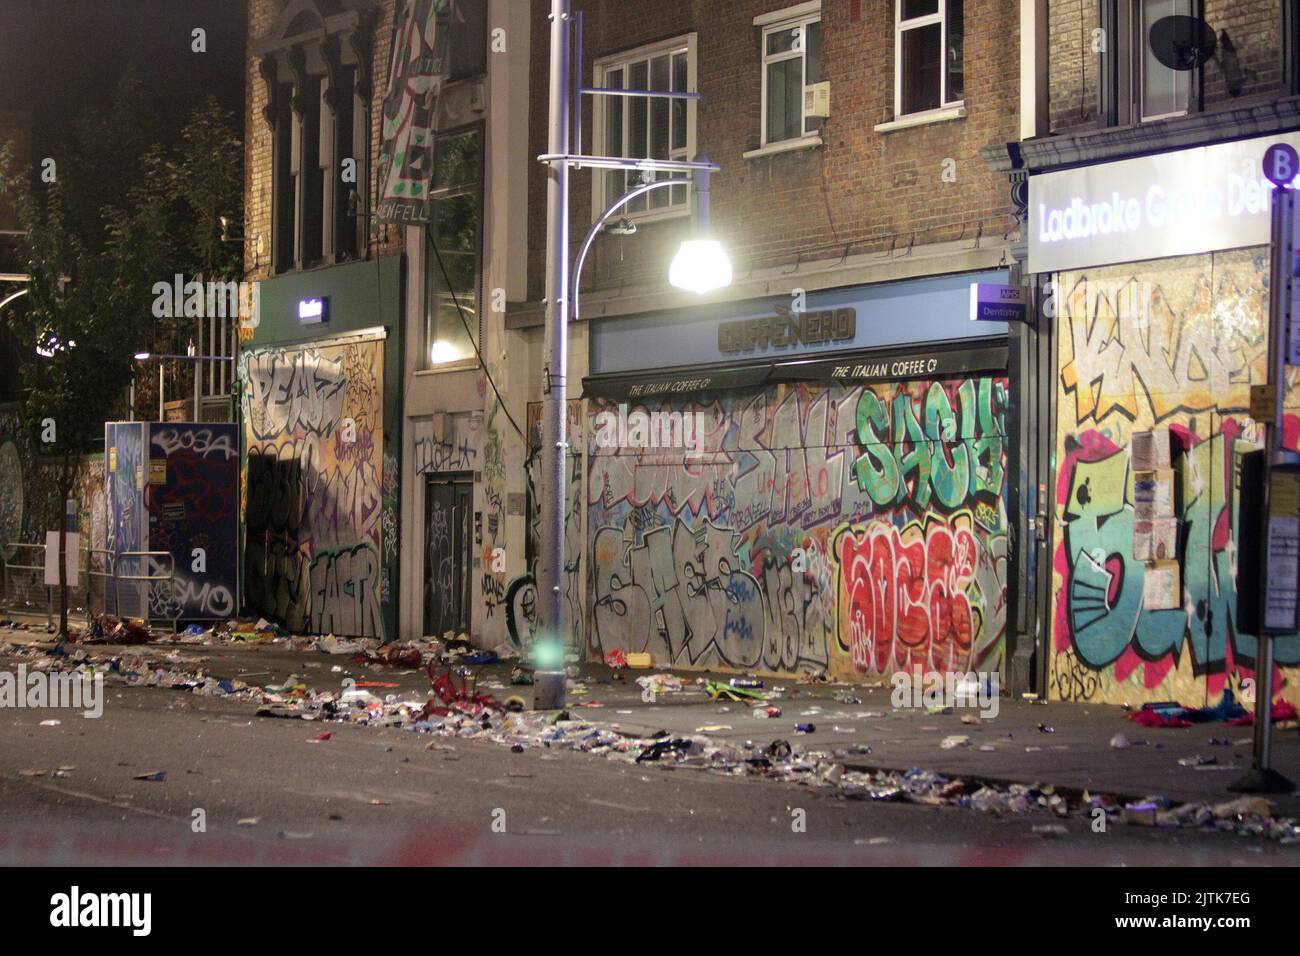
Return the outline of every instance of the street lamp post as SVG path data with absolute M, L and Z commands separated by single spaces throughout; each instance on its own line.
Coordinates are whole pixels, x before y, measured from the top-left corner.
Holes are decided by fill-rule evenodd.
M 709 175 L 720 167 L 702 157 L 692 162 L 582 154 L 581 107 L 571 96 L 574 59 L 571 55 L 571 31 L 577 30 L 576 68 L 582 72 L 582 15 L 572 18 L 569 0 L 552 0 L 550 16 L 550 69 L 547 153 L 538 158 L 548 166 L 545 326 L 545 374 L 541 442 L 542 482 L 536 606 L 539 639 L 534 643 L 534 707 L 540 711 L 565 707 L 564 574 L 567 426 L 567 331 L 572 291 L 575 317 L 577 313 L 577 288 L 586 254 L 604 222 L 633 198 L 660 187 L 694 183 L 696 237 L 683 243 L 668 276 L 674 286 L 698 292 L 710 291 L 731 282 L 731 266 L 720 246 L 706 235 L 709 216 Z M 570 270 L 569 244 L 570 174 L 574 168 L 629 169 L 649 174 L 686 172 L 691 178 L 652 180 L 619 198 L 596 219 L 582 244 L 574 270 Z M 596 96 L 637 96 L 689 100 L 698 99 L 699 93 L 682 91 L 605 89 L 579 85 L 578 94 Z M 576 149 L 571 126 L 577 120 Z

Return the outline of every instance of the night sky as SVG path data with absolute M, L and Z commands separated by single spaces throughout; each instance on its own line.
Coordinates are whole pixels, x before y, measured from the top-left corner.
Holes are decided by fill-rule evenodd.
M 37 150 L 53 149 L 70 119 L 87 106 L 98 108 L 106 105 L 125 70 L 130 65 L 149 91 L 168 127 L 178 129 L 186 113 L 210 93 L 234 113 L 242 129 L 246 16 L 245 0 L 0 0 L 0 109 L 31 109 Z M 191 31 L 199 26 L 206 30 L 207 53 L 191 52 Z

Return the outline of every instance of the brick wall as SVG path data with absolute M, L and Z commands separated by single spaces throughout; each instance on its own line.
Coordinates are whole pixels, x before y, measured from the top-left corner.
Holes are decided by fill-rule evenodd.
M 1050 75 L 1050 128 L 1054 131 L 1097 121 L 1099 90 L 1099 58 L 1093 53 L 1094 33 L 1099 23 L 1097 0 L 1052 0 L 1049 10 L 1048 29 L 1048 60 Z
M 573 9 L 585 11 L 584 81 L 590 82 L 595 58 L 692 32 L 698 33 L 697 149 L 723 167 L 713 180 L 713 228 L 727 243 L 738 272 L 790 262 L 899 247 L 958 239 L 1000 239 L 1014 224 L 1006 179 L 988 171 L 978 152 L 983 146 L 1018 139 L 1018 4 L 1013 0 L 967 0 L 965 7 L 965 118 L 890 132 L 874 131 L 893 107 L 894 4 L 885 0 L 822 0 L 822 79 L 830 83 L 831 113 L 822 130 L 824 146 L 746 160 L 741 153 L 759 146 L 761 100 L 760 29 L 753 26 L 754 16 L 792 5 L 790 0 L 737 0 L 723 4 L 701 0 L 577 0 Z M 643 225 L 633 237 L 600 239 L 583 277 L 583 286 L 644 282 L 664 273 L 669 252 L 688 225 L 685 220 Z M 530 155 L 546 152 L 546 95 L 549 64 L 548 1 L 534 0 Z M 533 164 L 529 194 L 529 299 L 540 298 L 544 283 L 546 174 L 540 164 Z M 573 233 L 578 242 L 592 221 L 590 172 L 574 174 Z M 591 151 L 592 111 L 589 97 L 584 105 L 585 150 Z M 955 160 L 956 182 L 943 182 L 943 160 Z
M 262 254 L 257 258 L 255 243 L 245 245 L 245 268 L 250 281 L 270 276 L 272 204 L 272 134 L 261 114 L 267 102 L 267 91 L 260 72 L 258 59 L 249 51 L 246 64 L 247 74 L 245 120 L 245 236 L 262 236 Z M 378 158 L 381 142 L 382 106 L 393 26 L 395 0 L 377 0 L 378 19 L 375 23 L 371 73 L 372 81 L 369 195 L 374 196 Z M 285 4 L 284 0 L 248 0 L 248 37 L 250 43 L 268 35 Z M 385 255 L 400 251 L 402 244 L 401 228 L 380 226 L 371 252 Z
M 1282 81 L 1280 57 L 1282 4 L 1285 0 L 1204 0 L 1204 17 L 1221 43 L 1218 57 L 1204 68 L 1204 109 L 1209 110 L 1276 94 Z M 1097 121 L 1099 59 L 1093 48 L 1093 31 L 1098 25 L 1098 0 L 1049 0 L 1049 56 L 1050 118 L 1052 131 L 1065 131 Z M 1226 51 L 1223 40 L 1225 33 L 1233 52 Z M 1226 74 L 1233 70 L 1234 82 L 1229 85 Z M 1113 37 L 1106 40 L 1113 46 Z

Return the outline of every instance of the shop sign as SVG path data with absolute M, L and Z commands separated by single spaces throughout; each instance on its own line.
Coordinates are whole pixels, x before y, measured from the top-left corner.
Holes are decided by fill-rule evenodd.
M 1131 262 L 1267 244 L 1270 239 L 1270 210 L 1273 187 L 1260 165 L 1266 150 L 1279 142 L 1300 147 L 1300 132 L 1195 148 L 1031 176 L 1029 182 L 1029 270 L 1038 274 L 1087 266 Z
M 805 345 L 819 345 L 853 340 L 857 330 L 856 310 L 852 306 L 807 312 L 788 310 L 778 306 L 774 315 L 720 323 L 718 327 L 718 349 L 723 353 L 764 352 L 770 349 L 782 349 Z

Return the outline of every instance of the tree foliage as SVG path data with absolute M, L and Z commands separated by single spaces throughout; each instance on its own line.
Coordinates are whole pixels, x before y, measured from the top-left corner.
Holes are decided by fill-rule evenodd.
M 211 99 L 195 111 L 176 139 L 168 141 L 154 126 L 148 101 L 138 83 L 129 75 L 119 86 L 111 110 L 87 114 L 71 125 L 70 139 L 57 153 L 56 181 L 44 183 L 37 169 L 14 169 L 7 149 L 0 145 L 0 189 L 15 206 L 22 231 L 28 293 L 0 312 L 19 347 L 19 377 L 26 394 L 24 416 L 38 449 L 55 463 L 60 503 L 71 494 L 83 456 L 96 449 L 105 421 L 123 418 L 137 351 L 149 348 L 161 320 L 152 311 L 154 283 L 171 282 L 174 275 L 233 278 L 240 271 L 240 246 L 220 241 L 216 217 L 226 215 L 241 222 L 242 152 L 234 119 Z

